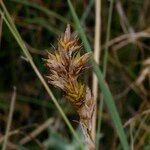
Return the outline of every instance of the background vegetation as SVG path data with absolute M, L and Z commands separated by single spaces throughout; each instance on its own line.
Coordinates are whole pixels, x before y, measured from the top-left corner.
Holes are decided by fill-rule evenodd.
M 149 101 L 150 95 L 150 47 L 149 43 L 150 31 L 150 16 L 149 14 L 150 4 L 149 0 L 118 0 L 114 1 L 111 15 L 112 17 L 111 27 L 109 33 L 110 37 L 110 41 L 106 43 L 106 36 L 108 32 L 107 28 L 109 11 L 110 1 L 101 1 L 102 10 L 101 11 L 101 54 L 99 67 L 103 70 L 105 54 L 105 47 L 108 46 L 108 51 L 106 76 L 106 80 L 112 94 L 122 122 L 131 149 L 140 150 L 146 150 L 150 149 L 150 120 L 149 116 L 150 110 L 150 105 Z M 70 149 L 78 149 L 78 144 L 50 98 L 34 72 L 6 24 L 4 18 L 0 17 L 0 22 L 0 146 L 2 147 L 4 137 L 6 129 L 11 99 L 16 95 L 16 99 L 10 133 L 13 134 L 9 137 L 8 148 L 19 149 Z M 74 30 L 76 29 L 76 21 L 74 23 L 68 3 L 64 0 L 51 1 L 47 0 L 6 0 L 4 2 L 19 32 L 37 67 L 42 74 L 46 76 L 47 72 L 42 60 L 45 53 L 45 49 L 52 50 L 56 45 L 57 39 L 65 29 L 67 22 L 71 24 Z M 94 49 L 95 12 L 94 0 L 73 0 L 71 1 L 85 33 L 90 43 L 91 48 Z M 122 149 L 120 142 L 116 133 L 109 111 L 104 104 L 102 114 L 96 120 L 102 119 L 100 134 L 98 134 L 99 147 L 102 149 Z M 75 130 L 79 130 L 77 121 L 78 117 L 73 108 L 63 99 L 63 93 L 51 86 L 49 86 L 63 110 L 70 121 Z M 82 75 L 81 80 L 85 81 L 90 86 L 92 86 L 92 66 L 91 68 Z M 100 102 L 100 92 L 99 90 L 98 103 Z M 13 89 L 14 85 L 17 88 L 15 93 Z

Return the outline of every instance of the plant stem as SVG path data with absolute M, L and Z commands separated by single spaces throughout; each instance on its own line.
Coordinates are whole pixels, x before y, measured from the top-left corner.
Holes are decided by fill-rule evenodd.
M 110 34 L 111 26 L 112 18 L 113 6 L 114 0 L 111 0 L 110 3 L 109 9 L 108 22 L 107 26 L 106 39 L 105 44 L 104 55 L 103 70 L 103 75 L 105 79 L 107 67 L 108 57 L 108 46 L 107 42 L 108 43 L 110 39 Z M 101 128 L 102 118 L 102 114 L 103 108 L 104 102 L 103 104 L 104 98 L 102 94 L 100 100 L 101 98 L 101 100 L 99 104 L 99 108 L 98 111 L 99 109 L 98 118 L 97 133 L 97 139 L 96 146 L 98 150 L 99 147 L 99 137 Z
M 98 65 L 99 63 L 99 62 L 101 50 L 100 46 L 101 42 L 101 0 L 95 0 L 95 36 L 94 51 L 94 58 L 97 63 Z M 97 110 L 97 106 L 98 90 L 98 83 L 97 78 L 94 73 L 93 76 L 92 91 L 93 93 L 96 107 L 95 105 L 95 109 L 92 120 L 92 137 L 95 142 L 96 134 L 96 126 Z
M 107 106 L 112 119 L 121 143 L 124 150 L 128 150 L 130 149 L 129 146 L 126 135 L 125 134 L 121 121 L 120 117 L 115 104 L 114 101 L 114 100 L 107 84 L 104 79 L 103 75 L 96 62 L 92 59 L 91 63 L 92 63 L 94 71 L 98 79 L 99 87 L 101 90 L 104 97 L 104 102 L 105 102 Z M 76 25 L 76 27 L 82 40 L 84 45 L 87 52 L 92 52 L 90 45 L 84 32 L 80 24 L 80 22 L 77 16 L 72 4 L 70 0 L 68 0 L 68 2 L 73 18 Z
M 14 87 L 14 89 L 11 99 L 11 101 L 9 113 L 7 124 L 5 135 L 4 141 L 3 145 L 2 150 L 6 150 L 7 149 L 7 145 L 9 134 L 9 133 L 11 126 L 12 119 L 13 115 L 14 109 L 16 98 L 16 87 Z
M 62 117 L 66 123 L 73 135 L 80 145 L 80 146 L 82 150 L 84 146 L 83 145 L 79 137 L 73 128 L 68 119 L 63 111 L 63 110 L 57 101 L 57 100 L 50 89 L 43 77 L 34 63 L 32 57 L 26 47 L 22 39 L 13 22 L 3 2 L 1 1 L 0 0 L 1 4 L 1 5 L 5 13 L 6 17 L 4 15 L 0 9 L 1 16 L 3 17 L 3 18 L 8 27 L 14 36 L 16 40 L 20 46 L 31 66 L 35 72 L 41 82 L 49 95 L 54 103 L 56 107 L 60 113 Z

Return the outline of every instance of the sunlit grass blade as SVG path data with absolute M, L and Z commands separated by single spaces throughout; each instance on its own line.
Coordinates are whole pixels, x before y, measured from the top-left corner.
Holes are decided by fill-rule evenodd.
M 96 61 L 92 60 L 92 63 L 94 71 L 97 76 L 99 84 L 99 86 L 101 90 L 104 97 L 104 101 L 106 104 L 110 113 L 112 119 L 121 143 L 124 150 L 129 150 L 129 147 L 125 133 L 122 125 L 121 120 L 118 113 L 117 109 L 115 105 L 114 100 L 110 91 L 108 87 L 106 81 L 105 83 L 104 78 L 101 71 L 100 72 L 99 66 L 94 62 Z M 85 48 L 87 52 L 92 52 L 90 45 L 84 32 L 80 24 L 80 22 L 74 9 L 70 0 L 68 0 L 68 2 L 72 16 L 76 25 L 76 27 L 83 42 Z
M 57 100 L 50 89 L 46 82 L 33 61 L 32 57 L 26 47 L 20 35 L 15 26 L 15 25 L 12 20 L 9 13 L 6 8 L 3 2 L 1 0 L 1 4 L 3 11 L 0 9 L 0 13 L 4 20 L 6 24 L 10 30 L 14 37 L 18 43 L 23 52 L 34 71 L 45 88 L 47 92 L 51 98 L 59 112 L 69 128 L 71 132 L 74 136 L 76 140 L 77 140 L 83 150 L 83 148 L 84 147 L 79 137 L 73 128 L 68 119 L 63 111 L 63 110 L 57 101 Z M 4 10 L 4 14 L 3 12 Z

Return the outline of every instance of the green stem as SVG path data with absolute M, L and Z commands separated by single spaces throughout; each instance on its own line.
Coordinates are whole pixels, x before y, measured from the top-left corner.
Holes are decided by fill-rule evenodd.
M 121 143 L 124 150 L 128 150 L 130 149 L 128 144 L 126 136 L 122 125 L 121 120 L 118 113 L 117 109 L 115 105 L 114 100 L 106 82 L 105 83 L 104 77 L 99 67 L 93 59 L 91 62 L 93 66 L 94 71 L 98 79 L 99 86 L 101 90 L 104 97 L 104 101 L 106 104 L 110 113 L 112 119 Z M 90 45 L 84 32 L 80 24 L 80 22 L 78 18 L 70 0 L 68 0 L 68 2 L 72 16 L 73 16 L 74 21 L 76 25 L 76 27 L 83 42 L 86 50 L 88 52 L 92 52 Z
M 49 95 L 54 103 L 56 107 L 60 113 L 62 117 L 66 123 L 68 127 L 80 145 L 81 149 L 84 149 L 83 143 L 81 141 L 79 137 L 73 128 L 68 119 L 63 111 L 63 110 L 57 101 L 57 100 L 53 94 L 49 87 L 45 81 L 43 77 L 37 68 L 33 61 L 32 57 L 29 52 L 25 46 L 25 45 L 20 35 L 15 26 L 15 25 L 12 20 L 9 13 L 6 8 L 3 2 L 1 0 L 1 5 L 3 9 L 5 14 L 4 15 L 1 9 L 0 12 L 0 13 L 4 20 L 6 24 L 14 36 L 14 37 L 20 46 L 24 53 L 26 57 L 27 57 L 30 64 L 33 69 L 41 82 Z M 6 18 L 5 16 L 6 14 Z
M 110 2 L 109 11 L 108 22 L 107 27 L 106 38 L 105 45 L 106 45 L 104 50 L 104 54 L 103 69 L 103 75 L 105 79 L 107 67 L 108 57 L 108 46 L 107 42 L 108 43 L 110 39 L 110 35 L 111 25 L 112 20 L 113 6 L 114 0 L 111 0 Z M 99 137 L 101 128 L 102 118 L 103 107 L 104 103 L 103 104 L 104 98 L 102 94 L 101 96 L 101 102 L 100 100 L 98 111 L 99 109 L 98 117 L 97 132 L 96 148 L 98 149 L 99 147 Z

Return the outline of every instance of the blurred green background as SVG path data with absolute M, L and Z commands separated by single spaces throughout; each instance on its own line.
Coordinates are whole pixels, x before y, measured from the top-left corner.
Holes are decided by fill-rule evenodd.
M 112 20 L 110 35 L 108 63 L 106 79 L 113 95 L 123 123 L 127 123 L 126 132 L 129 139 L 133 136 L 135 150 L 146 150 L 150 149 L 150 119 L 149 115 L 150 103 L 150 22 L 150 0 L 116 0 L 113 7 Z M 1 16 L 0 21 L 0 140 L 5 133 L 6 126 L 10 101 L 14 85 L 17 89 L 17 97 L 12 124 L 11 131 L 18 130 L 20 131 L 9 138 L 14 149 L 27 149 L 31 150 L 46 149 L 59 149 L 65 150 L 78 149 L 78 145 L 74 140 L 71 134 L 45 90 L 29 64 L 25 59 L 23 53 L 6 25 Z M 46 49 L 53 50 L 56 45 L 57 40 L 65 29 L 67 23 L 71 23 L 73 30 L 75 26 L 66 0 L 5 0 L 4 2 L 19 32 L 32 56 L 35 63 L 43 75 L 48 74 L 42 60 Z M 95 6 L 94 5 L 94 0 L 72 0 L 73 5 L 79 18 L 83 28 L 90 42 L 92 49 L 94 49 Z M 108 110 L 104 109 L 102 117 L 102 125 L 100 143 L 100 148 L 105 150 L 110 149 L 114 150 L 121 149 L 116 133 L 113 128 Z M 74 128 L 78 128 L 78 124 L 75 120 L 79 119 L 72 107 L 64 100 L 62 92 L 51 86 L 50 87 L 72 124 Z M 102 5 L 101 18 L 102 22 L 101 27 L 101 47 L 100 68 L 103 64 L 104 49 L 108 16 L 109 1 L 102 0 Z M 32 138 L 27 142 L 22 145 L 21 140 L 34 130 L 44 123 L 47 119 L 51 119 L 52 123 L 33 139 Z M 91 87 L 92 69 L 89 69 L 83 76 L 81 80 L 84 80 Z

